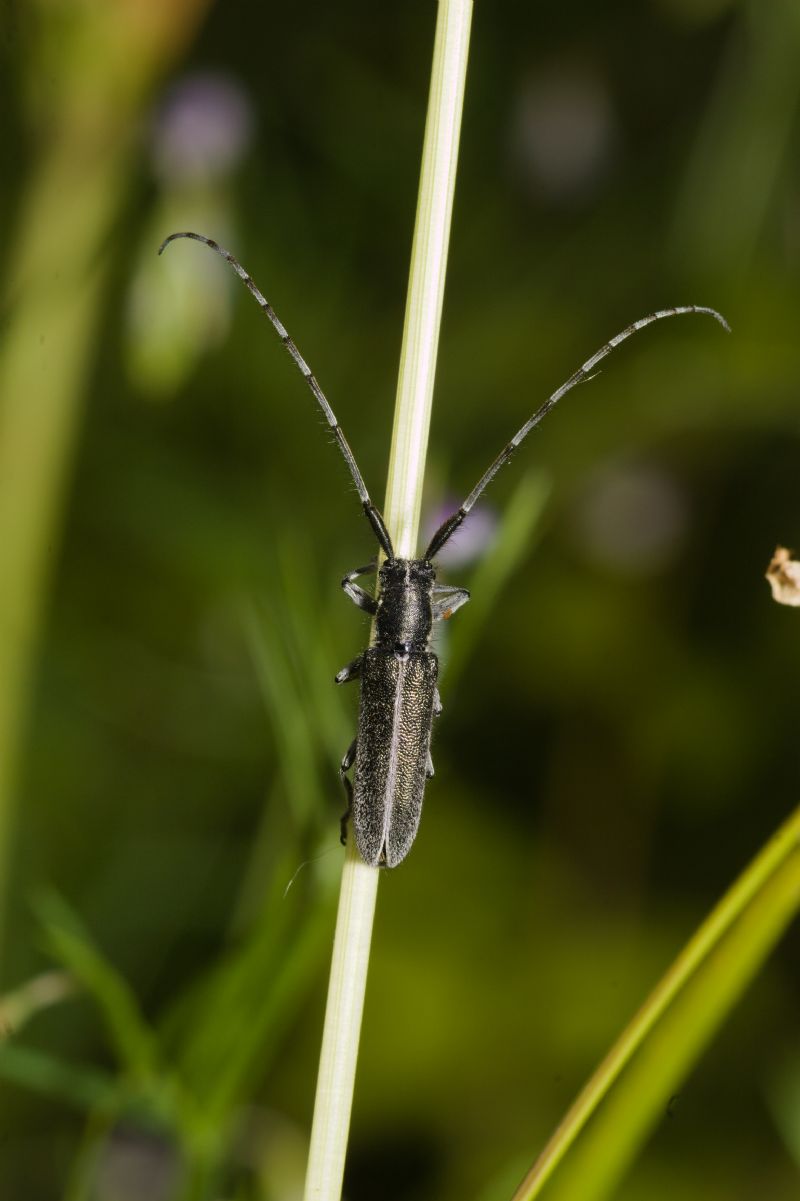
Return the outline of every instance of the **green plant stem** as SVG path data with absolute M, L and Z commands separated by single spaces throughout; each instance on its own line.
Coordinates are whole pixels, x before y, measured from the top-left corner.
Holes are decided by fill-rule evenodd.
M 398 557 L 413 557 L 416 547 L 444 289 L 472 9 L 471 0 L 440 0 L 411 264 L 384 514 Z
M 416 547 L 447 258 L 473 0 L 440 0 L 437 22 L 420 183 L 384 515 L 397 555 L 412 557 Z M 379 870 L 362 863 L 351 837 L 345 854 L 305 1187 L 305 1201 L 338 1201 L 341 1193 Z

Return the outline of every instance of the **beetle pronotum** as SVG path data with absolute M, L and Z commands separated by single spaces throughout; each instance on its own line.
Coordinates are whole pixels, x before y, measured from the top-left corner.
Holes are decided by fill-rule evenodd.
M 510 459 L 523 440 L 569 390 L 590 378 L 599 363 L 627 338 L 657 320 L 683 314 L 706 313 L 728 328 L 726 320 L 713 308 L 691 305 L 662 309 L 630 324 L 592 355 L 530 417 L 487 468 L 465 500 L 437 529 L 421 559 L 397 558 L 385 522 L 370 497 L 350 447 L 319 384 L 269 302 L 237 260 L 213 239 L 190 231 L 171 233 L 159 248 L 159 254 L 175 239 L 188 238 L 205 244 L 228 261 L 254 297 L 304 377 L 334 436 L 357 490 L 365 513 L 385 559 L 379 568 L 375 562 L 348 573 L 341 582 L 343 590 L 357 606 L 375 618 L 372 644 L 334 677 L 337 683 L 360 679 L 361 687 L 357 736 L 341 760 L 340 775 L 349 803 L 342 821 L 342 837 L 351 815 L 358 850 L 367 864 L 394 867 L 402 861 L 409 852 L 419 826 L 426 779 L 433 775 L 430 742 L 433 718 L 442 708 L 437 687 L 438 660 L 430 645 L 433 623 L 446 619 L 470 599 L 467 589 L 437 583 L 433 559 L 455 533 L 495 475 Z M 377 596 L 373 597 L 355 582 L 362 576 L 378 572 Z M 356 765 L 352 784 L 347 773 Z

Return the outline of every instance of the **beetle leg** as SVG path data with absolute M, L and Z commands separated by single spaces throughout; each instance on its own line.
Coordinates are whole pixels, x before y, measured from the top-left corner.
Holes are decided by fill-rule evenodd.
M 347 798 L 347 807 L 340 820 L 340 840 L 342 845 L 346 845 L 347 833 L 347 826 L 351 813 L 352 807 L 353 787 L 346 773 L 350 770 L 355 760 L 357 740 L 354 739 L 342 759 L 339 771 L 340 776 Z
M 433 714 L 434 716 L 438 716 L 441 714 L 443 707 L 440 694 L 438 688 L 434 687 Z
M 378 565 L 374 562 L 349 572 L 341 581 L 341 586 L 349 598 L 361 609 L 374 616 L 377 611 L 377 600 L 354 582 L 358 578 L 364 575 L 375 573 Z
M 425 776 L 426 774 L 426 779 L 432 779 L 435 773 L 432 758 L 430 751 L 428 751 L 426 769 Z
M 335 677 L 335 684 L 341 684 L 355 679 L 360 678 L 363 659 L 363 653 L 339 671 Z
M 435 621 L 447 619 L 452 616 L 455 611 L 469 601 L 470 595 L 468 590 L 461 588 L 448 589 L 446 595 L 440 600 L 434 601 L 432 605 L 433 618 Z

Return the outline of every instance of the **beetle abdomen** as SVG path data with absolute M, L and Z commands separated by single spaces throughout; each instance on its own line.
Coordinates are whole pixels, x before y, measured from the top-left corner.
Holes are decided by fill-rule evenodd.
M 389 650 L 373 647 L 364 653 L 361 670 L 361 695 L 352 807 L 354 832 L 361 857 L 370 865 L 396 866 L 407 854 L 415 837 L 420 820 L 429 750 L 438 660 L 433 652 L 412 652 L 402 657 Z

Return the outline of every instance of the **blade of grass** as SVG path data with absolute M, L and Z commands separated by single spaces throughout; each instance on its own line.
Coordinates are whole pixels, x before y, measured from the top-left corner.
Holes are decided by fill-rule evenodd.
M 472 0 L 440 0 L 437 23 L 420 184 L 384 515 L 397 555 L 410 558 L 415 553 L 443 296 L 465 80 Z M 305 1201 L 338 1201 L 341 1192 L 379 870 L 363 864 L 350 838 L 345 855 L 306 1178 Z
M 705 920 L 586 1085 L 514 1195 L 513 1201 L 529 1201 L 541 1197 L 552 1176 L 547 1201 L 596 1201 L 608 1197 L 661 1112 L 665 1112 L 670 1096 L 754 975 L 800 905 L 800 807 L 765 846 Z
M 277 549 L 282 595 L 290 599 L 282 614 L 296 651 L 297 669 L 302 693 L 316 745 L 325 744 L 331 766 L 337 767 L 348 739 L 352 737 L 352 719 L 341 704 L 341 691 L 333 687 L 320 687 L 319 682 L 330 678 L 339 666 L 339 658 L 342 654 L 341 644 L 332 642 L 333 633 L 321 599 L 309 585 L 309 564 L 313 557 L 306 535 L 308 531 L 294 530 L 289 537 L 284 527 Z M 325 590 L 325 600 L 350 618 L 343 604 L 347 600 L 338 588 L 334 590 L 328 585 Z M 331 777 L 326 763 L 325 780 L 329 785 Z M 308 630 L 314 628 L 316 637 L 308 639 Z
M 150 1083 L 158 1074 L 157 1040 L 154 1033 L 144 1020 L 132 989 L 113 966 L 97 949 L 73 912 L 62 898 L 54 894 L 45 894 L 39 900 L 37 906 L 44 927 L 48 948 L 69 970 L 73 978 L 82 985 L 97 1005 L 104 1018 L 112 1044 L 120 1061 L 137 1083 Z
M 272 614 L 259 612 L 253 605 L 242 606 L 242 622 L 272 730 L 276 739 L 278 760 L 285 784 L 285 790 L 295 830 L 302 833 L 307 829 L 314 813 L 319 811 L 319 782 L 315 764 L 315 750 L 303 703 L 292 668 L 286 640 L 275 632 L 283 627 L 275 622 Z
M 732 22 L 728 48 L 704 114 L 676 202 L 672 236 L 674 252 L 684 260 L 694 261 L 695 269 L 715 276 L 745 278 L 764 228 L 778 181 L 794 156 L 794 131 L 800 99 L 800 79 L 796 67 L 800 46 L 800 12 L 791 0 L 765 6 L 753 2 L 742 4 L 736 21 Z
M 122 1092 L 115 1078 L 82 1065 L 77 1066 L 30 1047 L 6 1044 L 0 1048 L 0 1078 L 7 1082 L 40 1094 L 51 1099 L 57 1097 L 79 1110 L 95 1110 L 114 1111 L 120 1107 Z
M 23 1026 L 40 1011 L 72 997 L 76 991 L 75 982 L 68 973 L 60 971 L 48 971 L 34 977 L 13 991 L 0 998 L 0 1041 L 18 1033 Z
M 287 895 L 284 881 L 290 877 L 288 857 L 272 868 L 266 898 L 246 937 L 234 945 L 209 976 L 197 984 L 175 1005 L 160 1028 L 164 1045 L 172 1050 L 180 1081 L 196 1098 L 197 1119 L 203 1126 L 219 1127 L 248 1090 L 254 1075 L 263 1078 L 281 1045 L 281 1037 L 306 998 L 324 960 L 330 935 L 330 908 L 315 881 L 301 880 Z M 304 885 L 311 901 L 302 900 Z

